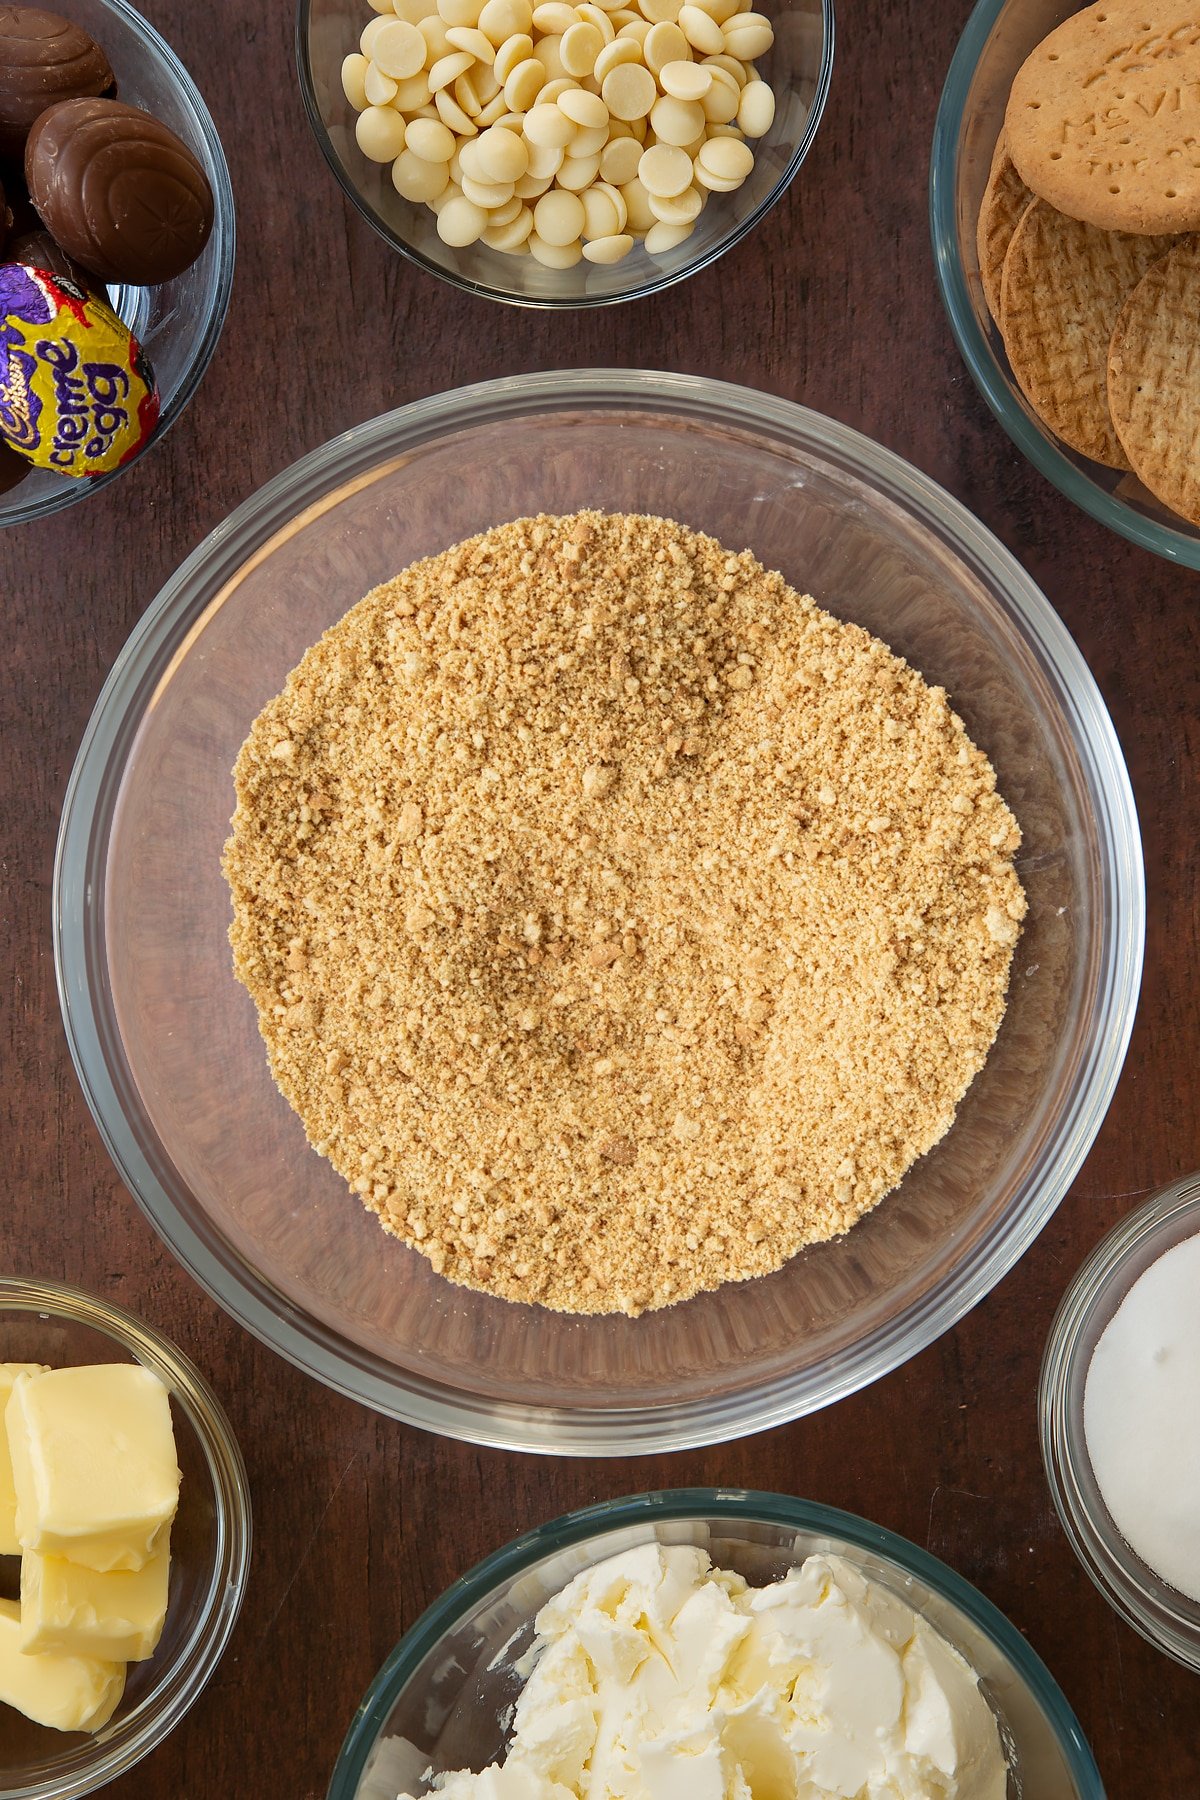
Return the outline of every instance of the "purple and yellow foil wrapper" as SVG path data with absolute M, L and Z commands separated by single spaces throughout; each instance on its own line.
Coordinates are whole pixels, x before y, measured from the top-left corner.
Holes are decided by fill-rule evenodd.
M 0 264 L 0 437 L 36 465 L 71 477 L 92 478 L 116 468 L 136 455 L 154 431 L 159 414 L 159 397 L 151 365 L 131 333 L 107 304 L 66 277 L 24 264 Z

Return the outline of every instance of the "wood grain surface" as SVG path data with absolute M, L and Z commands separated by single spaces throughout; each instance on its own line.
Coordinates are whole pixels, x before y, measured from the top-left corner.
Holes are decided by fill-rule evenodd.
M 192 1355 L 225 1401 L 248 1460 L 256 1510 L 256 1548 L 247 1601 L 228 1656 L 179 1731 L 110 1793 L 117 1800 L 319 1800 L 359 1696 L 403 1628 L 461 1571 L 522 1529 L 574 1506 L 651 1487 L 713 1482 L 779 1489 L 854 1510 L 926 1546 L 983 1589 L 1043 1656 L 1081 1719 L 1113 1800 L 1200 1795 L 1199 1681 L 1148 1647 L 1107 1608 L 1078 1565 L 1056 1520 L 1039 1461 L 1034 1398 L 1040 1352 L 1057 1301 L 1088 1249 L 1145 1195 L 1200 1163 L 1197 894 L 1200 889 L 1200 590 L 1196 577 L 1123 542 L 1071 506 L 1011 446 L 974 390 L 956 351 L 935 286 L 927 226 L 928 154 L 937 99 L 968 0 L 845 0 L 830 104 L 813 152 L 784 200 L 737 251 L 691 281 L 647 302 L 578 315 L 536 315 L 465 297 L 399 261 L 341 198 L 307 129 L 295 84 L 290 0 L 249 10 L 231 0 L 143 0 L 144 9 L 193 71 L 226 142 L 239 211 L 239 261 L 228 328 L 197 398 L 165 443 L 85 506 L 0 536 L 5 668 L 0 685 L 0 860 L 3 902 L 0 1264 L 10 1271 L 70 1279 L 136 1309 Z M 1062 615 L 1092 667 L 1126 749 L 1144 830 L 1149 892 L 1148 952 L 1141 1009 L 1117 1098 L 1077 1183 L 1035 1246 L 988 1300 L 922 1355 L 860 1395 L 784 1429 L 704 1452 L 628 1461 L 558 1461 L 482 1451 L 409 1431 L 313 1384 L 233 1325 L 175 1264 L 113 1172 L 75 1082 L 60 1023 L 49 938 L 52 858 L 61 797 L 92 702 L 129 629 L 198 539 L 270 476 L 344 427 L 433 390 L 511 372 L 593 363 L 711 372 L 802 401 L 879 438 L 956 493 L 1019 556 Z

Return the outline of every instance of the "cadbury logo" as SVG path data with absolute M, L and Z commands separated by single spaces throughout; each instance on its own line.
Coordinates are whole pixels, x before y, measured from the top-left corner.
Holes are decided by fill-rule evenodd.
M 76 345 L 45 339 L 36 346 L 38 355 L 49 367 L 53 383 L 57 417 L 51 455 L 52 464 L 70 468 L 82 444 L 84 457 L 95 460 L 105 456 L 115 437 L 129 423 L 129 410 L 118 404 L 128 396 L 130 385 L 128 373 L 117 365 L 82 360 Z

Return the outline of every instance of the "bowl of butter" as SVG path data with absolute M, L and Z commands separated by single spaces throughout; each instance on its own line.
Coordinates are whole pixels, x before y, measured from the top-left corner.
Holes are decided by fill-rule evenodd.
M 644 1494 L 578 1511 L 519 1537 L 454 1584 L 407 1632 L 383 1666 L 355 1715 L 327 1794 L 335 1800 L 580 1800 L 580 1796 L 766 1795 L 814 1800 L 883 1793 L 919 1800 L 1103 1800 L 1103 1786 L 1078 1724 L 1050 1674 L 1017 1630 L 969 1583 L 915 1545 L 846 1512 L 781 1495 L 734 1490 L 695 1489 Z
M 133 1767 L 176 1725 L 213 1673 L 240 1611 L 250 1553 L 251 1519 L 245 1466 L 225 1414 L 197 1371 L 177 1349 L 122 1308 L 56 1282 L 0 1278 L 0 1793 L 28 1800 L 68 1800 L 97 1791 Z

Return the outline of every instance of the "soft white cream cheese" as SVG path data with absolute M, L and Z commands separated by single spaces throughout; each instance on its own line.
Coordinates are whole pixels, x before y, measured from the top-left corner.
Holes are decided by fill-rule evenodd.
M 705 1552 L 695 1547 L 647 1545 L 611 1558 L 577 1577 L 538 1613 L 536 1659 L 516 1707 L 512 1740 L 503 1766 L 441 1776 L 434 1787 L 447 1800 L 774 1800 L 1004 1800 L 1008 1778 L 996 1723 L 964 1659 L 905 1603 L 834 1556 L 813 1556 L 774 1585 L 754 1590 L 735 1574 L 713 1569 Z

